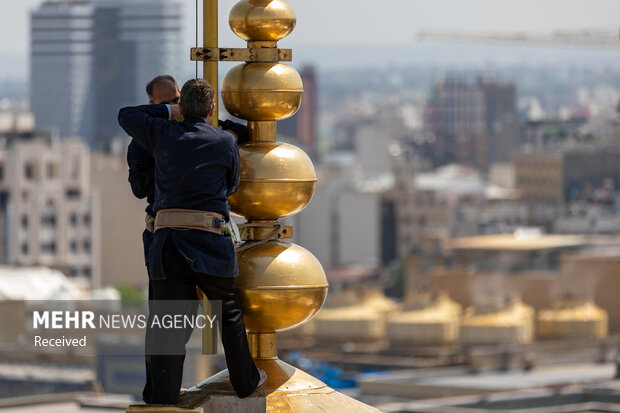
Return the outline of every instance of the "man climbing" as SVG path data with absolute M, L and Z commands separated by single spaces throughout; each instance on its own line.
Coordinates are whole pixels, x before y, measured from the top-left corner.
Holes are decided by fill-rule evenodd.
M 220 300 L 222 305 L 221 332 L 231 382 L 239 398 L 248 396 L 267 379 L 263 371 L 259 372 L 250 355 L 240 304 L 233 287 L 238 270 L 234 245 L 224 226 L 230 218 L 227 197 L 236 191 L 239 183 L 239 154 L 234 136 L 209 124 L 213 111 L 213 88 L 203 79 L 193 79 L 182 87 L 179 105 L 146 105 L 121 109 L 118 118 L 120 126 L 155 160 L 154 188 L 156 194 L 152 208 L 155 215 L 153 240 L 149 249 L 148 258 L 152 300 L 196 300 L 195 287 L 200 287 L 210 300 Z M 164 329 L 152 329 L 147 333 L 150 343 L 169 340 L 176 346 L 180 346 L 183 354 L 167 355 L 150 355 L 150 391 L 145 390 L 145 402 L 153 404 L 178 404 L 184 357 L 184 347 L 190 335 L 166 336 L 170 333 Z

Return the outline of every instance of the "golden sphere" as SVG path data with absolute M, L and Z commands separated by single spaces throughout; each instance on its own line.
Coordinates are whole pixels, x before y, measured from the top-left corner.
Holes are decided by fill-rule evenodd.
M 267 143 L 261 142 L 243 145 L 239 147 L 241 162 L 241 176 L 238 191 L 228 199 L 232 212 L 242 216 L 249 220 L 273 220 L 300 212 L 311 200 L 317 181 L 316 174 L 312 162 L 305 152 L 294 145 L 279 142 Z
M 242 0 L 231 9 L 229 17 L 229 23 L 230 27 L 235 34 L 244 40 L 261 41 L 277 41 L 285 37 L 292 32 L 296 24 L 296 17 L 292 8 L 285 2 L 281 0 Z
M 295 244 L 277 240 L 243 251 L 238 254 L 239 274 L 235 281 L 235 287 L 241 303 L 246 327 L 249 332 L 272 332 L 285 330 L 299 325 L 311 319 L 324 303 L 328 289 L 327 278 L 321 265 L 314 255 L 305 249 Z
M 281 120 L 293 116 L 300 106 L 303 92 L 303 84 L 299 73 L 291 67 L 281 63 L 247 63 L 236 66 L 227 73 L 223 81 L 221 94 L 223 102 L 228 112 L 236 117 L 252 121 L 262 121 Z

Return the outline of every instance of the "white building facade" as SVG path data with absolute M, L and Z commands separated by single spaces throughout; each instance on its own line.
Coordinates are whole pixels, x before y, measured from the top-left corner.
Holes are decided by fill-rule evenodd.
M 77 140 L 62 140 L 48 132 L 32 132 L 18 136 L 7 134 L 2 137 L 0 149 L 0 212 L 3 234 L 2 262 L 15 265 L 41 265 L 59 269 L 71 277 L 82 278 L 90 285 L 98 286 L 100 278 L 99 234 L 100 230 L 98 194 L 91 192 L 89 154 L 86 144 Z

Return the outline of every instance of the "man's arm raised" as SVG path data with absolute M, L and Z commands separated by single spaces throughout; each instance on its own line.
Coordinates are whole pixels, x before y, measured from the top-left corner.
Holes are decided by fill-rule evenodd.
M 139 106 L 122 108 L 119 112 L 118 117 L 118 121 L 120 126 L 143 147 L 152 154 L 157 136 L 170 125 L 169 120 L 172 115 L 172 111 L 169 105 L 143 105 Z
M 246 125 L 229 120 L 219 120 L 219 126 L 221 129 L 231 133 L 235 136 L 238 146 L 249 142 L 249 135 L 248 130 Z

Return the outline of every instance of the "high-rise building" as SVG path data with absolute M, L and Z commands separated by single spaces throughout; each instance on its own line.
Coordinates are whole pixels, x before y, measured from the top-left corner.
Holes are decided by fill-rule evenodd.
M 181 4 L 176 0 L 48 0 L 31 14 L 31 104 L 38 128 L 56 128 L 61 137 L 78 137 L 84 139 L 91 148 L 106 148 L 112 137 L 121 134 L 115 118 L 119 107 L 146 102 L 144 86 L 154 76 L 165 73 L 175 75 L 179 72 L 182 54 L 181 41 Z
M 90 180 L 89 155 L 85 142 L 68 139 L 61 140 L 51 131 L 31 131 L 27 132 L 5 132 L 0 134 L 0 229 L 1 239 L 0 262 L 16 265 L 42 265 L 59 269 L 73 277 L 81 277 L 97 287 L 100 283 L 99 232 L 100 228 L 98 195 L 91 190 Z
M 93 37 L 93 23 L 94 4 L 78 1 L 47 2 L 31 14 L 31 39 L 30 102 L 38 128 L 55 128 L 62 137 L 81 137 L 87 140 L 94 140 L 93 63 L 94 56 Z
M 513 155 L 519 151 L 520 132 L 517 120 L 515 86 L 511 83 L 502 83 L 492 80 L 480 79 L 474 84 L 461 79 L 450 78 L 435 85 L 425 111 L 425 131 L 433 160 L 436 166 L 456 162 L 486 169 L 493 163 L 510 161 Z
M 315 149 L 317 134 L 316 130 L 317 118 L 317 83 L 315 69 L 309 66 L 303 68 L 300 73 L 303 82 L 304 92 L 301 105 L 297 113 L 293 116 L 278 123 L 278 133 L 284 136 L 295 139 L 301 144 L 307 147 L 311 150 Z

